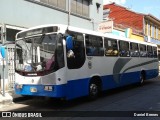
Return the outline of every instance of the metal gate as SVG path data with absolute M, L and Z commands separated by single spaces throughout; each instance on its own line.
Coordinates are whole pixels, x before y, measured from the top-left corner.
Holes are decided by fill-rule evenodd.
M 15 48 L 11 46 L 8 46 L 7 49 L 7 56 L 8 70 L 8 87 L 9 91 L 12 91 L 14 89 L 15 79 L 15 73 L 14 58 L 14 50 Z

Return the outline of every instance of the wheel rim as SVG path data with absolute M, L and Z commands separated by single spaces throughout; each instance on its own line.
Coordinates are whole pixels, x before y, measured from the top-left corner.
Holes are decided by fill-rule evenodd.
M 90 94 L 92 97 L 96 97 L 98 93 L 98 88 L 96 84 L 91 84 L 90 87 Z
M 142 84 L 144 81 L 144 79 L 143 75 L 141 75 L 140 80 L 141 80 L 140 83 Z

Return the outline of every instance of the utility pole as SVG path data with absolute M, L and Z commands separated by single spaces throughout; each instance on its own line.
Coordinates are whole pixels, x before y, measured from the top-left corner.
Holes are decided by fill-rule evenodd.
M 2 69 L 3 71 L 2 70 L 3 76 L 3 95 L 5 98 L 5 58 L 2 57 L 3 65 Z M 6 37 L 6 29 L 5 24 L 3 24 L 2 29 L 2 47 L 4 45 Z
M 70 6 L 71 2 L 71 0 L 68 0 L 68 26 L 70 26 L 70 22 L 71 10 L 71 6 L 70 8 L 71 4 Z

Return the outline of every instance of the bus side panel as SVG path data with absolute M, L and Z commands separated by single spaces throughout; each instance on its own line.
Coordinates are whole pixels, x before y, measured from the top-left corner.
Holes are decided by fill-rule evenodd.
M 159 70 L 157 69 L 151 69 L 153 70 L 149 70 L 145 71 L 146 76 L 146 80 L 149 79 L 151 79 L 157 77 L 159 73 Z
M 111 89 L 118 87 L 123 86 L 134 83 L 139 82 L 139 78 L 140 72 L 136 71 L 136 72 L 125 73 L 121 74 L 110 75 L 104 76 L 102 78 L 102 90 L 106 90 Z
M 137 72 L 123 73 L 120 75 L 120 80 L 119 78 L 120 82 L 119 80 L 119 86 L 123 86 L 131 84 L 136 83 L 140 81 L 140 71 L 135 71 Z
M 118 86 L 114 80 L 113 79 L 113 75 L 109 75 L 101 77 L 102 79 L 102 90 L 106 90 L 118 87 Z
M 83 78 L 85 79 L 72 80 L 68 81 L 67 86 L 66 93 L 67 91 L 67 99 L 69 100 L 70 99 L 77 98 L 83 96 L 87 96 L 88 94 L 88 89 L 89 85 L 88 87 L 89 83 L 89 78 Z

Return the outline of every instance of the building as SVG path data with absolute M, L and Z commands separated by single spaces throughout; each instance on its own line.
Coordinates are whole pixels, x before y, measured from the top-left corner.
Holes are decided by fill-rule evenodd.
M 123 6 L 118 5 L 114 3 L 109 4 L 105 5 L 104 6 L 104 18 L 110 19 L 114 21 L 113 25 L 114 27 L 113 34 L 117 34 L 118 31 L 119 35 L 125 36 L 128 27 L 130 30 L 130 38 L 142 41 L 150 42 L 158 45 L 158 50 L 160 55 L 160 20 L 152 15 L 151 14 L 145 15 L 147 14 L 138 13 L 131 10 L 130 9 Z
M 114 28 L 113 34 L 117 34 L 119 33 L 120 35 L 125 37 L 126 35 L 126 32 L 128 32 L 128 29 L 131 33 L 129 34 L 131 35 L 126 37 L 128 37 L 132 39 L 135 39 L 140 41 L 144 41 L 143 30 L 143 21 L 144 15 L 140 13 L 135 12 L 131 10 L 130 9 L 123 6 L 117 5 L 119 4 L 112 3 L 110 4 L 104 5 L 104 19 L 108 19 L 113 20 L 113 24 Z M 127 28 L 130 28 L 130 31 L 129 29 Z
M 0 9 L 1 13 L 0 20 L 0 29 L 1 37 L 0 41 L 2 44 L 5 43 L 14 43 L 16 33 L 26 28 L 44 24 L 64 24 L 87 29 L 93 30 L 97 30 L 98 25 L 103 19 L 103 0 L 0 0 Z M 5 79 L 8 79 L 9 84 L 10 85 L 6 84 L 6 88 L 8 89 L 13 88 L 14 82 L 14 65 L 13 61 L 14 57 L 14 44 L 12 45 L 7 45 L 7 57 L 5 61 L 6 62 Z M 2 83 L 3 74 L 1 74 L 1 88 L 3 88 Z M 3 73 L 2 69 L 0 69 L 0 73 Z
M 145 41 L 154 43 L 158 45 L 160 49 L 160 47 L 159 44 L 160 46 L 160 20 L 152 15 L 150 14 L 146 15 L 144 15 L 144 37 Z

